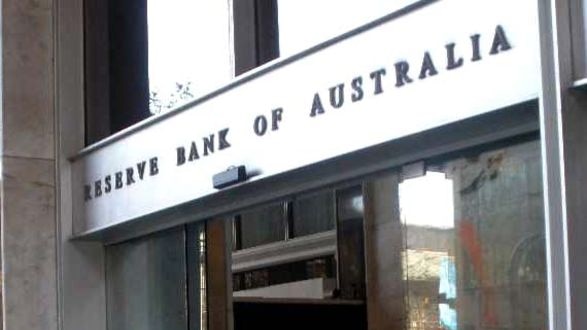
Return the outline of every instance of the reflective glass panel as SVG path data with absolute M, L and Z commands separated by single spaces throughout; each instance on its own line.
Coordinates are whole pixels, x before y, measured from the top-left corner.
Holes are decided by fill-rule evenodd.
M 149 330 L 185 330 L 187 326 L 186 258 L 185 237 L 185 232 L 181 228 L 155 234 L 150 236 L 107 247 L 106 251 L 107 263 L 107 295 L 108 329 L 113 330 L 144 329 Z
M 150 107 L 152 113 L 164 112 L 179 106 L 209 92 L 227 82 L 232 76 L 232 67 L 230 57 L 231 46 L 229 36 L 229 1 L 201 0 L 148 0 L 148 36 Z
M 399 186 L 400 210 L 405 236 L 405 246 L 403 266 L 406 285 L 408 329 L 545 329 L 547 325 L 545 250 L 540 157 L 539 143 L 533 142 L 488 152 L 447 162 L 428 170 L 425 176 L 403 181 Z
M 283 203 L 277 203 L 245 211 L 241 213 L 238 220 L 240 227 L 240 248 L 245 249 L 269 243 L 285 240 L 286 228 L 285 208 Z
M 106 247 L 107 314 L 108 330 L 144 329 L 149 330 L 207 330 L 206 257 L 205 224 L 201 223 L 179 228 L 168 230 L 140 238 Z
M 337 212 L 338 216 L 337 229 L 337 240 L 339 272 L 340 296 L 344 299 L 357 300 L 361 300 L 365 299 L 365 275 L 364 242 L 362 193 L 361 186 L 356 186 L 349 188 L 339 190 L 337 194 Z
M 343 1 L 339 0 L 316 0 L 310 1 L 278 0 L 279 47 L 281 56 L 287 56 L 299 52 L 382 17 L 411 3 L 415 0 L 401 0 L 397 1 L 381 0 Z
M 298 237 L 317 233 L 334 229 L 334 207 L 334 195 L 332 191 L 328 191 L 300 196 L 293 201 L 293 236 Z

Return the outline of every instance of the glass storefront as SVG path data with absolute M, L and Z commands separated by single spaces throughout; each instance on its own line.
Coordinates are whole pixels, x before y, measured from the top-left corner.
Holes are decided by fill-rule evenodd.
M 336 245 L 331 255 L 322 256 L 327 266 L 324 272 L 306 272 L 314 260 L 299 261 L 300 252 L 284 258 L 275 258 L 280 263 L 267 265 L 260 259 L 259 266 L 233 275 L 235 296 L 239 302 L 246 302 L 243 297 L 265 299 L 278 297 L 286 301 L 307 297 L 321 300 L 327 304 L 347 300 L 366 303 L 365 279 L 370 273 L 383 271 L 366 264 L 364 246 L 373 242 L 364 242 L 364 237 L 375 242 L 377 248 L 389 251 L 375 261 L 388 275 L 389 281 L 397 282 L 393 293 L 406 313 L 394 324 L 406 329 L 540 329 L 547 325 L 545 251 L 540 154 L 538 142 L 525 143 L 489 150 L 466 152 L 448 160 L 432 160 L 415 164 L 422 168 L 416 175 L 398 169 L 377 178 L 364 180 L 362 185 L 380 185 L 369 199 L 362 195 L 361 185 L 343 189 L 332 189 L 330 194 L 306 194 L 293 197 L 295 201 L 292 206 L 294 214 L 307 214 L 317 229 L 313 233 L 327 232 L 335 227 L 327 225 L 331 210 L 335 210 Z M 259 234 L 273 227 L 273 222 L 283 224 L 284 212 L 274 217 L 262 207 L 256 209 L 258 217 L 248 222 L 243 216 L 241 225 L 258 227 Z M 262 252 L 287 256 L 287 243 L 283 238 L 266 245 Z M 313 279 L 332 279 L 331 287 L 307 285 Z M 309 244 L 304 253 L 312 256 L 316 247 Z M 385 180 L 386 176 L 396 176 L 397 180 Z M 242 214 L 252 214 L 252 209 Z M 373 210 L 365 214 L 365 208 Z
M 486 148 L 479 148 L 392 169 L 380 174 L 318 191 L 295 195 L 283 200 L 237 212 L 225 218 L 230 232 L 225 243 L 232 255 L 226 278 L 206 276 L 206 241 L 204 225 L 191 225 L 107 247 L 107 260 L 109 329 L 129 329 L 141 325 L 140 329 L 207 329 L 207 295 L 207 281 L 219 281 L 232 288 L 234 329 L 266 329 L 285 323 L 294 328 L 312 322 L 329 322 L 334 328 L 365 329 L 374 325 L 389 328 L 421 330 L 492 329 L 547 329 L 545 250 L 540 150 L 537 140 Z
M 545 248 L 539 143 L 532 142 L 459 158 L 434 165 L 424 176 L 403 181 L 399 186 L 400 211 L 404 232 L 405 245 L 403 268 L 406 280 L 408 323 L 408 329 L 435 329 L 440 326 L 445 329 L 546 329 L 547 322 Z

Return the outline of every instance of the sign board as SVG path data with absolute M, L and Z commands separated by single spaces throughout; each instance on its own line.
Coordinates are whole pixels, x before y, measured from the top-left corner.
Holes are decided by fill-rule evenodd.
M 252 180 L 258 180 L 358 150 L 537 97 L 540 79 L 537 12 L 535 0 L 442 0 L 417 3 L 412 11 L 387 17 L 289 60 L 283 60 L 217 93 L 150 125 L 140 125 L 127 136 L 84 153 L 74 160 L 74 187 L 76 214 L 82 218 L 83 225 L 75 234 L 96 231 L 215 193 L 212 176 L 232 166 L 245 165 L 248 172 L 257 174 Z

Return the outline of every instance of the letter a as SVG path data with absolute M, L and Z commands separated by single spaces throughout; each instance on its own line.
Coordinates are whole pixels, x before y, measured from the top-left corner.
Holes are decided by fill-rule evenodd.
M 419 79 L 424 79 L 430 76 L 434 76 L 434 75 L 438 74 L 438 72 L 435 67 L 429 52 L 426 52 L 423 58 L 422 65 L 419 77 Z
M 508 41 L 504 30 L 502 26 L 498 25 L 496 28 L 494 37 L 490 53 L 491 55 L 495 55 L 502 51 L 506 51 L 511 49 L 512 47 Z
M 324 109 L 319 95 L 317 92 L 314 97 L 311 111 L 310 115 L 311 117 L 315 117 L 318 114 L 322 114 L 324 113 Z

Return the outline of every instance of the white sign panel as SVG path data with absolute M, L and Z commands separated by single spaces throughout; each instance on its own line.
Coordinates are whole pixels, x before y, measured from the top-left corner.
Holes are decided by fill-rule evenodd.
M 537 97 L 540 78 L 536 0 L 442 0 L 430 3 L 408 13 L 368 27 L 298 58 L 254 76 L 215 96 L 199 102 L 156 123 L 138 129 L 123 138 L 82 155 L 74 161 L 76 213 L 83 218 L 83 227 L 76 229 L 78 234 L 108 227 L 215 193 L 212 183 L 212 176 L 234 165 L 245 165 L 249 173 L 257 173 L 249 181 L 258 180 L 327 159 Z

